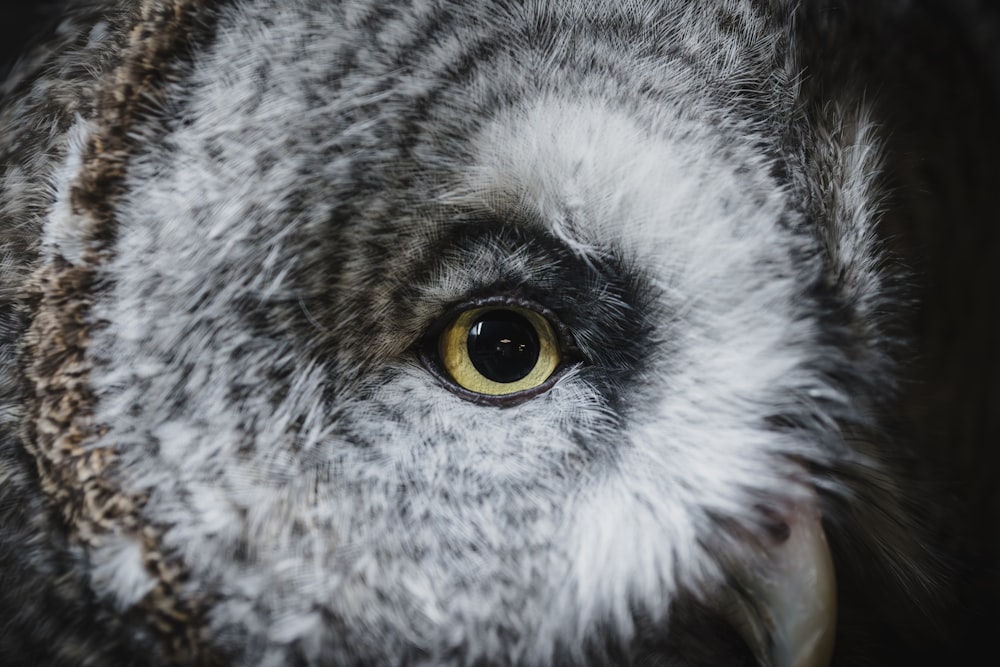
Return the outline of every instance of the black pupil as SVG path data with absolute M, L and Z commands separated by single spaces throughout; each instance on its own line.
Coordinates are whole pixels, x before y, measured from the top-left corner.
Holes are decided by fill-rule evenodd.
M 538 334 L 528 320 L 520 314 L 505 310 L 498 310 L 488 312 L 479 317 L 470 328 L 467 343 L 469 357 L 476 369 L 485 377 L 495 382 L 502 383 L 514 382 L 527 376 L 535 366 L 539 356 L 540 348 Z

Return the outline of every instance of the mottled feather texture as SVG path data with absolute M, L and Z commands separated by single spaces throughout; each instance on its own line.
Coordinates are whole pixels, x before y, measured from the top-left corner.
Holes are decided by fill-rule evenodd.
M 984 231 L 987 149 L 1000 143 L 988 120 L 999 90 L 988 38 L 992 17 L 971 1 L 949 10 L 900 0 L 849 10 L 826 2 L 682 1 L 70 0 L 48 34 L 9 70 L 0 103 L 0 662 L 17 665 L 756 665 L 720 604 L 767 556 L 799 507 L 817 505 L 833 552 L 840 602 L 834 665 L 934 662 L 976 647 L 970 628 L 992 624 L 997 519 L 977 475 L 998 460 L 984 445 L 998 430 L 987 422 L 961 434 L 938 416 L 960 410 L 954 396 L 977 394 L 983 419 L 996 403 L 997 382 L 964 368 L 946 382 L 933 372 L 939 326 L 917 325 L 913 312 L 937 314 L 930 238 L 947 238 L 953 213 Z M 532 304 L 556 320 L 575 353 L 550 388 L 509 406 L 486 405 L 450 388 L 424 352 L 447 314 L 478 299 Z M 911 102 L 901 89 L 874 79 L 907 64 L 898 81 L 923 81 L 919 64 L 941 62 L 926 80 L 973 99 L 972 127 L 986 133 L 937 164 L 938 210 L 918 206 L 926 180 L 906 177 L 913 154 L 936 160 L 932 120 L 901 114 Z M 936 23 L 941 15 L 945 44 L 965 39 L 975 73 L 905 48 L 878 67 L 881 35 Z M 975 333 L 986 296 L 944 326 Z M 970 263 L 997 256 L 994 232 Z

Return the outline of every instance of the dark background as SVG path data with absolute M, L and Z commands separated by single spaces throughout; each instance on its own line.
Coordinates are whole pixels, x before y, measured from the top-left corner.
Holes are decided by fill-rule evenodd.
M 921 464 L 926 493 L 937 502 L 940 514 L 928 517 L 949 553 L 947 565 L 959 583 L 953 611 L 936 620 L 950 639 L 935 652 L 917 656 L 885 655 L 883 665 L 984 664 L 982 655 L 996 655 L 994 634 L 1000 629 L 1000 239 L 1000 4 L 989 0 L 805 0 L 801 29 L 809 46 L 807 70 L 820 99 L 829 99 L 845 89 L 871 103 L 884 145 L 883 181 L 887 195 L 879 228 L 880 238 L 891 254 L 890 270 L 908 303 L 899 318 L 899 333 L 908 343 L 900 413 L 896 418 L 896 442 L 914 446 Z
M 54 28 L 56 21 L 52 18 L 58 14 L 52 9 L 59 3 L 43 0 L 0 0 L 0 78 L 4 77 L 20 52 L 27 46 L 40 40 L 40 35 Z

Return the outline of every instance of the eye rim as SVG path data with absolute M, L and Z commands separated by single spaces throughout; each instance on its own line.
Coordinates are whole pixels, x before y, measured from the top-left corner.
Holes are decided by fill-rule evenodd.
M 426 369 L 447 389 L 461 398 L 475 404 L 503 407 L 517 405 L 548 391 L 567 371 L 580 363 L 579 351 L 573 343 L 569 330 L 552 310 L 534 301 L 522 297 L 506 295 L 495 295 L 466 300 L 449 308 L 428 331 L 419 349 L 419 356 Z M 520 314 L 531 313 L 532 318 L 539 318 L 550 328 L 555 351 L 558 356 L 558 361 L 551 373 L 543 382 L 536 386 L 505 394 L 483 394 L 468 389 L 459 384 L 446 369 L 439 350 L 439 342 L 442 336 L 463 314 L 474 311 L 486 313 L 490 310 L 509 310 Z

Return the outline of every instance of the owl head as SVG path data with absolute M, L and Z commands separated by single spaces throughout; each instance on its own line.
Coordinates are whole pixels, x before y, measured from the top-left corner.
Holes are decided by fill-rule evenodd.
M 874 232 L 880 200 L 878 131 L 856 97 L 816 99 L 804 80 L 790 9 L 758 2 L 368 2 L 154 0 L 78 4 L 47 52 L 16 69 L 0 124 L 4 192 L 4 348 L 16 362 L 4 380 L 3 504 L 12 519 L 3 550 L 33 544 L 7 577 L 42 587 L 47 597 L 11 614 L 13 624 L 61 618 L 51 660 L 112 655 L 138 663 L 281 665 L 828 665 L 835 645 L 851 642 L 850 612 L 908 606 L 936 584 L 915 504 L 884 417 L 896 391 L 893 278 Z M 39 646 L 54 631 L 33 630 Z

